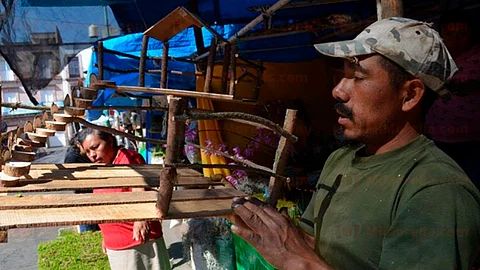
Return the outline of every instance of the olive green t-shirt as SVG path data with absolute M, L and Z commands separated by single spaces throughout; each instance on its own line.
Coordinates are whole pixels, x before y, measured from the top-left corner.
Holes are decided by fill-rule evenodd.
M 388 153 L 366 157 L 361 157 L 364 148 L 338 150 L 331 155 L 325 165 L 317 185 L 317 190 L 302 218 L 300 226 L 310 234 L 315 236 L 316 252 L 336 269 L 468 269 L 475 258 L 477 249 L 480 245 L 480 194 L 459 166 L 449 157 L 434 145 L 432 141 L 422 135 L 406 145 Z

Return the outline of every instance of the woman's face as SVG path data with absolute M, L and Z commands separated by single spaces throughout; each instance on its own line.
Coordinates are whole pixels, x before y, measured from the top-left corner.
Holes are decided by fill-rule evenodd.
M 88 158 L 94 163 L 112 163 L 114 159 L 116 154 L 111 142 L 107 142 L 103 140 L 97 135 L 89 134 L 85 139 L 82 144 L 82 146 Z

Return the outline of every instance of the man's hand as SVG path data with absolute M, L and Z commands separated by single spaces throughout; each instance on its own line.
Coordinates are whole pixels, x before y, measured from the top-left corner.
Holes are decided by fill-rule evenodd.
M 137 241 L 142 240 L 143 243 L 146 243 L 148 241 L 149 237 L 149 227 L 147 222 L 145 221 L 136 221 L 138 222 L 134 222 L 133 231 L 133 239 Z
M 231 229 L 235 233 L 244 239 L 259 251 L 262 256 L 275 267 L 279 269 L 331 269 L 314 251 L 304 238 L 300 230 L 291 223 L 286 213 L 280 213 L 275 209 L 267 204 L 255 198 L 245 197 L 247 198 L 234 198 L 232 206 L 235 215 L 231 220 L 234 224 Z

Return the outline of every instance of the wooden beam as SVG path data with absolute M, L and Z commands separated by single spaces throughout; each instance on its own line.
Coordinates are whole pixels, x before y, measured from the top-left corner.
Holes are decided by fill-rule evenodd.
M 215 38 L 212 38 L 211 41 L 210 49 L 210 53 L 208 57 L 206 71 L 204 86 L 204 91 L 202 92 L 207 92 L 207 93 L 211 92 L 211 88 L 212 80 L 214 69 L 214 63 L 216 54 L 217 42 Z
M 61 164 L 32 164 L 29 170 L 65 170 L 82 171 L 91 169 L 94 170 L 126 170 L 130 169 L 135 171 L 156 170 L 161 170 L 165 167 L 160 164 L 124 164 L 120 165 L 114 164 L 85 163 L 84 163 L 65 163 Z M 183 168 L 178 169 L 179 175 L 184 176 L 196 176 L 201 177 L 204 175 L 192 169 Z
M 147 191 L 145 192 L 104 193 L 66 194 L 57 194 L 35 195 L 19 197 L 12 196 L 0 197 L 0 210 L 19 209 L 52 208 L 57 208 L 81 206 L 106 205 L 155 202 L 157 199 L 157 191 Z M 172 195 L 172 201 L 194 201 L 203 200 L 226 199 L 244 195 L 244 193 L 232 188 L 224 188 L 222 189 L 197 189 L 175 190 Z
M 103 41 L 99 41 L 98 43 L 97 54 L 98 73 L 98 80 L 103 80 L 104 78 L 103 65 L 104 67 L 104 57 L 103 52 L 104 54 L 103 45 Z
M 166 88 L 167 86 L 167 78 L 168 58 L 169 48 L 169 44 L 166 40 L 163 44 L 162 60 L 161 65 L 161 70 L 162 68 L 161 75 L 161 82 L 160 87 L 162 88 Z
M 6 163 L 3 159 L 3 152 L 2 154 L 3 146 L 3 137 L 1 141 L 0 139 L 0 172 L 2 172 L 2 164 L 5 163 Z M 0 83 L 0 104 L 2 104 L 2 97 L 3 95 L 2 90 L 2 86 Z M 0 106 L 0 123 L 3 128 L 2 113 L 2 109 Z M 2 236 L 0 233 L 0 241 L 1 243 L 2 237 Z M 2 130 L 1 129 L 0 134 L 4 131 Z M 2 233 L 1 231 L 0 232 L 1 233 Z
M 193 27 L 194 32 L 194 36 L 197 50 L 198 53 L 203 53 L 205 49 L 202 31 L 203 30 L 199 27 Z M 189 0 L 189 8 L 192 14 L 198 16 L 198 1 L 196 0 Z
M 139 79 L 138 86 L 143 87 L 145 86 L 145 80 L 146 60 L 147 52 L 148 48 L 149 36 L 145 35 L 143 35 L 142 42 L 141 53 L 140 57 L 139 70 Z
M 174 98 L 176 97 L 170 99 L 169 104 L 168 121 L 167 140 L 166 155 L 164 160 L 165 164 L 172 164 L 176 163 L 180 155 L 180 147 L 184 145 L 182 142 L 185 136 L 185 123 L 174 119 L 177 115 L 182 114 L 184 104 L 180 98 Z M 167 214 L 172 196 L 173 188 L 177 178 L 177 173 L 176 168 L 167 167 L 162 170 L 160 177 L 160 181 L 157 203 L 159 218 L 164 218 Z
M 81 224 L 94 224 L 124 222 L 143 221 L 158 221 L 157 211 L 155 207 L 155 203 L 137 203 L 133 204 L 105 205 L 55 208 L 5 210 L 0 211 L 0 231 L 15 228 L 23 228 L 76 225 Z M 232 213 L 231 206 L 232 199 L 223 199 L 192 201 L 187 201 L 171 202 L 168 214 L 163 218 L 166 219 L 196 218 L 201 217 L 224 216 Z
M 277 174 L 283 174 L 284 171 L 287 164 L 290 151 L 289 151 L 292 143 L 284 138 L 286 137 L 281 137 L 279 143 L 276 153 L 273 169 Z M 282 189 L 284 185 L 284 181 L 283 181 L 271 176 L 268 190 L 267 201 L 270 204 L 275 208 L 278 200 L 282 193 Z M 294 131 L 295 124 L 297 112 L 296 110 L 287 109 L 284 125 L 284 129 L 291 133 Z
M 221 93 L 227 93 L 227 86 L 229 81 L 228 78 L 230 66 L 231 54 L 230 56 L 231 50 L 231 44 L 229 43 L 227 43 L 224 48 L 224 53 L 222 69 L 221 84 Z
M 212 93 L 208 93 L 193 91 L 172 89 L 160 88 L 142 87 L 128 86 L 117 86 L 108 88 L 121 92 L 145 93 L 171 95 L 179 97 L 203 98 L 214 100 L 223 101 L 234 101 L 233 96 L 229 95 Z
M 126 178 L 91 179 L 67 180 L 21 180 L 19 186 L 13 187 L 0 187 L 0 193 L 10 193 L 10 194 L 30 192 L 43 192 L 75 190 L 88 190 L 106 188 L 125 188 L 129 187 L 134 188 L 158 188 L 158 177 L 128 177 Z M 208 188 L 211 186 L 222 186 L 223 184 L 219 182 L 214 182 L 207 178 L 203 177 L 179 176 L 175 185 L 176 186 L 188 188 Z
M 230 63 L 230 71 L 229 90 L 229 95 L 233 97 L 235 97 L 236 79 L 236 67 L 237 51 L 237 47 L 234 45 L 233 44 L 231 48 Z
M 381 19 L 383 19 L 393 17 L 403 17 L 404 15 L 403 2 L 402 0 L 380 0 L 381 2 Z

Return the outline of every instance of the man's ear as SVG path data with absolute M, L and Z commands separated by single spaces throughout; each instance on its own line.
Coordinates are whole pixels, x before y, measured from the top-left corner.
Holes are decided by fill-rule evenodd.
M 402 88 L 403 94 L 403 99 L 402 110 L 406 112 L 410 111 L 417 107 L 420 108 L 419 106 L 423 96 L 425 95 L 425 90 L 426 92 L 425 86 L 421 80 L 416 78 L 415 79 L 409 80 L 404 84 Z

